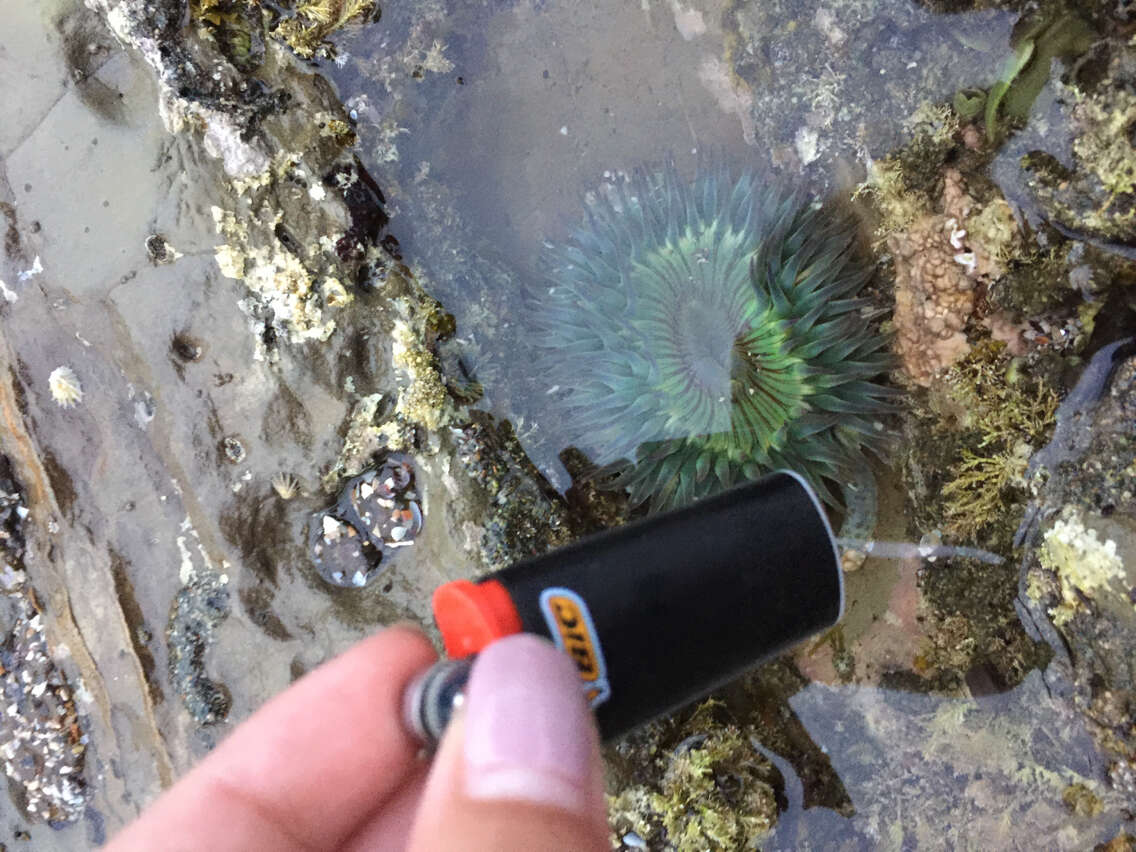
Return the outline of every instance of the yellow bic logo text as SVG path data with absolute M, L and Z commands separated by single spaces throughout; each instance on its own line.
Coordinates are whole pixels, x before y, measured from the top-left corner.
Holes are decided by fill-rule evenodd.
M 610 697 L 611 691 L 602 649 L 590 613 L 584 600 L 575 592 L 566 588 L 556 587 L 543 590 L 540 600 L 541 607 L 555 643 L 570 656 L 577 667 L 588 701 L 593 708 L 601 704 Z

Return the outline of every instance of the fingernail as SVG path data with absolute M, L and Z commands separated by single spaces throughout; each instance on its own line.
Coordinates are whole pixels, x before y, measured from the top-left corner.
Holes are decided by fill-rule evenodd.
M 534 636 L 520 635 L 498 640 L 485 649 L 474 664 L 466 693 L 465 718 L 465 786 L 468 797 L 481 800 L 524 800 L 586 815 L 590 807 L 592 723 L 576 671 L 567 656 L 547 642 Z

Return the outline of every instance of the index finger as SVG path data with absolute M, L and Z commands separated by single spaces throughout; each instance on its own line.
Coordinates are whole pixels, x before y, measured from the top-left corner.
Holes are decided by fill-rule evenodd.
M 188 775 L 111 842 L 110 850 L 207 849 L 215 850 L 269 848 L 276 850 L 334 848 L 396 791 L 415 766 L 419 745 L 401 725 L 401 695 L 411 679 L 437 658 L 427 638 L 414 627 L 397 626 L 374 635 L 309 674 L 260 709 Z

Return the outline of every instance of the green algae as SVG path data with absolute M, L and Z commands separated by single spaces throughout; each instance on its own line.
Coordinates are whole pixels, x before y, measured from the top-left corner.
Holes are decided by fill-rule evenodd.
M 976 348 L 968 358 L 953 368 L 936 391 L 933 405 L 960 415 L 958 424 L 967 435 L 960 441 L 957 460 L 948 467 L 947 480 L 940 493 L 944 500 L 944 518 L 949 534 L 970 541 L 992 526 L 1016 525 L 1016 517 L 1025 501 L 1027 483 L 1025 477 L 1029 457 L 1046 443 L 1054 425 L 1058 399 L 1057 393 L 1043 382 L 1022 379 L 1010 382 L 1012 360 L 1005 352 L 1005 344 L 989 343 Z
M 729 715 L 718 701 L 705 701 L 677 731 L 661 726 L 657 732 L 661 735 L 646 766 L 636 767 L 642 776 L 638 783 L 623 785 L 619 792 L 608 797 L 609 819 L 615 831 L 615 842 L 631 830 L 652 848 L 693 852 L 752 848 L 768 835 L 777 818 L 776 770 L 750 743 L 755 731 L 726 720 Z
M 258 68 L 264 58 L 264 40 L 266 36 L 285 44 L 298 56 L 308 60 L 336 55 L 331 36 L 349 26 L 366 23 L 377 18 L 380 7 L 372 0 L 320 0 L 268 6 L 249 0 L 192 0 L 189 13 L 217 43 L 225 57 L 241 70 L 250 71 Z
M 998 137 L 998 125 L 999 109 L 1003 99 L 1009 90 L 1011 85 L 1033 56 L 1035 45 L 1032 40 L 1027 40 L 1014 49 L 1014 53 L 1006 62 L 1001 73 L 1000 79 L 993 85 L 985 102 L 984 114 L 988 140 L 993 141 Z
M 988 99 L 987 93 L 979 89 L 966 88 L 957 92 L 952 101 L 952 107 L 962 120 L 968 121 L 983 113 Z
M 1013 39 L 1012 54 L 1005 61 L 998 80 L 991 88 L 986 99 L 984 110 L 987 139 L 995 143 L 1014 123 L 1024 123 L 1028 118 L 1033 105 L 1049 78 L 1052 62 L 1057 59 L 1068 61 L 1083 53 L 1091 46 L 1096 34 L 1090 25 L 1075 12 L 1058 9 L 1042 15 Z
M 372 0 L 313 0 L 313 2 L 301 2 L 296 5 L 291 16 L 278 22 L 271 30 L 272 36 L 287 43 L 301 58 L 309 59 L 320 53 L 327 55 L 334 51 L 327 41 L 331 35 L 349 24 L 369 21 L 376 13 L 379 6 Z

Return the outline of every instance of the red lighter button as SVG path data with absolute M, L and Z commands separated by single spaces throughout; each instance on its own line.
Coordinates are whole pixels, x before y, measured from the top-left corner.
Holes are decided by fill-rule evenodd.
M 443 584 L 433 594 L 432 603 L 435 620 L 442 636 L 446 652 L 450 657 L 461 658 L 478 652 L 496 639 L 522 632 L 521 619 L 507 591 L 499 581 L 489 580 L 476 584 L 466 579 Z

